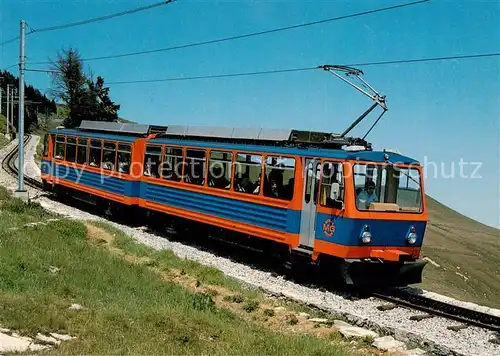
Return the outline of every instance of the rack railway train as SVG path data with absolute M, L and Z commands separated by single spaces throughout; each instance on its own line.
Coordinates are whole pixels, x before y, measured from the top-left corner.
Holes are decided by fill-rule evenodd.
M 41 169 L 44 189 L 60 194 L 85 197 L 108 210 L 126 214 L 127 209 L 134 209 L 154 217 L 173 229 L 196 222 L 217 231 L 224 240 L 242 236 L 269 249 L 273 249 L 294 265 L 303 260 L 325 267 L 320 270 L 334 278 L 341 277 L 347 284 L 400 286 L 420 282 L 424 263 L 419 257 L 426 226 L 427 217 L 421 165 L 413 159 L 390 151 L 373 151 L 370 144 L 360 139 L 341 137 L 328 133 L 289 130 L 262 130 L 182 126 L 161 127 L 138 124 L 83 121 L 78 129 L 56 128 L 46 134 Z

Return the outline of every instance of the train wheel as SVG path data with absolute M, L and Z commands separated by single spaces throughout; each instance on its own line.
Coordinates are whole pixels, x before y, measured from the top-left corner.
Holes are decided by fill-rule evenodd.
M 109 202 L 105 202 L 103 201 L 101 206 L 103 207 L 102 210 L 104 216 L 107 220 L 111 220 L 114 214 L 113 208 L 111 203 Z
M 311 260 L 310 256 L 297 253 L 292 251 L 290 254 L 289 263 L 286 263 L 286 265 L 289 269 L 291 275 L 294 280 L 299 283 L 307 283 L 311 282 L 312 271 L 312 267 Z
M 68 198 L 68 192 L 65 187 L 59 185 L 55 185 L 53 188 L 53 191 L 57 198 L 63 200 L 67 198 Z
M 320 255 L 318 259 L 318 269 L 319 277 L 322 283 L 329 287 L 336 289 L 345 288 L 349 283 L 349 279 L 347 271 L 345 262 L 341 259 L 330 256 L 324 255 Z
M 52 184 L 48 183 L 47 181 L 43 180 L 42 183 L 42 190 L 46 192 L 48 192 L 52 191 Z

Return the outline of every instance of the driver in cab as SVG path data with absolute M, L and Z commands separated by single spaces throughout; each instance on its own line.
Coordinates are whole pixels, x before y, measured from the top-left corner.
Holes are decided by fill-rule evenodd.
M 368 209 L 371 203 L 374 202 L 378 202 L 378 198 L 375 192 L 375 188 L 376 186 L 374 182 L 372 181 L 368 181 L 370 182 L 367 182 L 364 189 L 358 194 L 356 202 L 358 209 L 364 209 L 362 210 Z

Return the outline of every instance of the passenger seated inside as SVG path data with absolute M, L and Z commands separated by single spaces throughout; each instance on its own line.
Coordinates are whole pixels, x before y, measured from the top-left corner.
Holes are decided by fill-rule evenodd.
M 375 189 L 376 185 L 373 181 L 369 181 L 365 184 L 365 188 L 358 194 L 356 201 L 356 205 L 358 209 L 364 210 L 368 209 L 371 203 L 374 202 L 378 202 L 378 198 L 375 193 Z
M 264 195 L 270 197 L 281 198 L 283 194 L 283 174 L 282 170 L 272 169 L 266 178 L 264 183 Z
M 114 170 L 114 163 L 110 161 L 106 161 L 104 162 L 103 163 L 103 169 L 110 170 Z
M 258 194 L 260 189 L 260 175 L 258 179 L 254 184 L 251 180 L 248 173 L 246 172 L 238 179 L 236 179 L 235 187 L 236 186 L 235 190 L 242 192 L 256 194 Z
M 98 167 L 97 161 L 96 157 L 91 155 L 90 157 L 90 161 L 89 165 L 93 167 Z
M 244 174 L 240 176 L 236 175 L 235 178 L 235 190 L 241 192 L 245 192 L 245 186 L 248 185 L 248 177 L 244 176 L 246 175 Z
M 222 189 L 228 189 L 230 186 L 230 181 L 226 179 L 222 167 L 218 166 L 214 166 L 210 175 L 210 178 L 208 184 L 211 187 Z
M 153 174 L 152 163 L 150 162 L 146 163 L 145 162 L 144 169 L 144 175 L 147 176 L 153 176 Z
M 257 179 L 257 181 L 253 182 L 248 177 L 248 184 L 246 189 L 247 192 L 251 192 L 253 194 L 259 194 L 260 190 L 260 185 L 261 179 L 260 174 Z
M 130 169 L 130 162 L 126 162 L 120 161 L 118 164 L 119 168 L 118 168 L 120 173 L 129 173 Z

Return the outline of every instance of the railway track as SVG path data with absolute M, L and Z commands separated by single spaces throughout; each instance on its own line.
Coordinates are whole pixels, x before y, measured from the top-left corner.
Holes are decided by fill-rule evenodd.
M 455 321 L 461 324 L 456 326 L 458 330 L 466 327 L 470 325 L 498 332 L 500 332 L 500 317 L 489 314 L 483 312 L 462 307 L 433 299 L 401 289 L 397 289 L 365 293 L 371 296 L 390 303 L 395 307 L 399 306 L 420 311 L 426 313 L 421 319 L 426 319 L 435 316 L 441 317 Z M 18 153 L 18 148 L 16 147 L 2 160 L 2 168 L 11 175 L 17 177 L 18 171 L 15 165 L 15 161 Z M 25 184 L 33 188 L 38 189 L 42 189 L 42 183 L 34 178 L 24 176 Z M 29 143 L 31 139 L 31 135 L 26 135 L 24 141 L 25 145 Z M 387 310 L 392 309 L 387 306 Z
M 463 327 L 470 325 L 498 332 L 500 332 L 500 317 L 474 310 L 447 303 L 433 299 L 401 289 L 395 289 L 390 291 L 372 293 L 372 296 L 386 301 L 396 305 L 418 310 L 426 313 L 430 316 L 438 316 L 461 323 Z M 462 328 L 459 324 L 457 329 Z
M 2 162 L 2 168 L 11 175 L 17 177 L 19 172 L 17 167 L 15 166 L 15 162 L 18 155 L 18 148 L 17 146 L 6 156 Z M 37 180 L 25 175 L 24 178 L 24 183 L 30 187 L 38 189 L 42 189 L 42 183 Z M 31 140 L 31 135 L 25 135 L 24 139 L 24 143 L 25 147 Z

